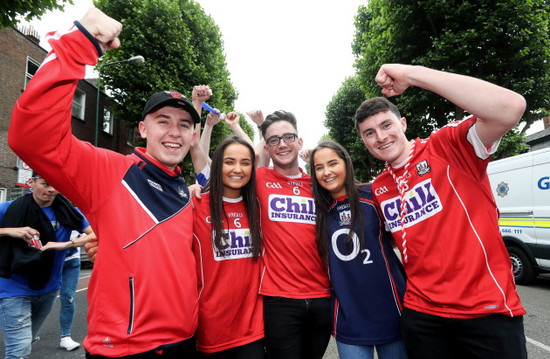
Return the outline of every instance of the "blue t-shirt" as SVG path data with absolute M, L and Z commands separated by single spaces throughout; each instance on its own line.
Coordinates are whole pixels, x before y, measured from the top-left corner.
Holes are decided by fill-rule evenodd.
M 329 247 L 329 268 L 330 278 L 333 289 L 331 298 L 332 304 L 333 335 L 337 341 L 351 345 L 378 345 L 392 342 L 401 339 L 400 318 L 406 283 L 402 266 L 391 244 L 391 234 L 385 231 L 370 193 L 370 184 L 360 190 L 360 208 L 362 212 L 364 226 L 363 230 L 364 244 L 360 243 L 359 236 L 354 237 L 352 242 L 349 246 L 346 241 L 350 226 L 351 212 L 348 198 L 335 202 L 329 210 L 327 218 Z M 359 229 L 359 225 L 355 223 L 355 234 Z
M 0 299 L 3 298 L 18 296 L 32 296 L 45 294 L 54 290 L 58 290 L 61 286 L 61 278 L 64 261 L 67 254 L 67 250 L 55 251 L 55 257 L 50 278 L 45 286 L 39 289 L 35 290 L 29 288 L 27 277 L 15 274 L 9 279 L 0 277 Z M 41 208 L 49 219 L 55 231 L 57 242 L 65 242 L 70 240 L 72 229 L 60 225 L 56 219 L 52 206 Z M 13 201 L 0 203 L 0 223 L 6 211 L 9 206 Z M 83 224 L 77 230 L 82 231 L 90 225 L 84 216 Z M 82 214 L 78 208 L 78 212 Z

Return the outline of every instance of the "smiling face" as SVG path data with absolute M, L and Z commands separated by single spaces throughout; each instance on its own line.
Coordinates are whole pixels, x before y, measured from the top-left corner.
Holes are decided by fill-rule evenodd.
M 317 181 L 320 185 L 322 187 L 329 192 L 334 199 L 342 197 L 347 194 L 345 186 L 346 174 L 346 166 L 344 160 L 333 150 L 329 148 L 320 148 L 315 153 L 313 159 L 314 171 Z
M 238 143 L 233 143 L 226 147 L 223 154 L 222 175 L 222 180 L 224 187 L 223 196 L 229 198 L 238 198 L 241 194 L 241 190 L 250 180 L 253 169 L 253 159 L 249 149 L 245 145 Z
M 171 107 L 160 107 L 146 115 L 143 121 L 139 123 L 139 130 L 142 138 L 147 139 L 146 154 L 161 164 L 172 170 L 174 170 L 185 157 L 195 136 L 193 121 L 191 116 L 188 112 L 181 108 Z
M 45 207 L 50 206 L 58 193 L 54 188 L 47 183 L 44 179 L 40 178 L 31 178 L 28 183 L 32 190 L 32 194 L 35 201 L 40 207 Z
M 394 112 L 389 111 L 380 112 L 363 120 L 358 126 L 359 133 L 362 141 L 372 155 L 377 158 L 386 161 L 392 166 L 396 166 L 405 161 L 409 153 L 410 144 L 405 135 L 406 126 L 406 122 L 405 118 L 398 119 Z
M 282 138 L 276 146 L 266 145 L 265 149 L 269 154 L 273 162 L 274 169 L 279 173 L 285 175 L 295 175 L 300 173 L 298 161 L 298 155 L 303 143 L 302 139 L 296 136 L 293 142 L 285 142 Z M 266 141 L 274 136 L 278 136 L 282 137 L 286 134 L 296 134 L 296 129 L 287 121 L 281 120 L 272 123 L 266 130 L 265 135 Z

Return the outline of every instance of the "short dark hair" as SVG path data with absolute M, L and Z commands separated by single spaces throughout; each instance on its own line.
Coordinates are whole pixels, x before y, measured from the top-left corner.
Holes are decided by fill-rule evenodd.
M 266 133 L 269 126 L 276 122 L 280 121 L 284 121 L 288 122 L 293 126 L 297 134 L 297 122 L 295 116 L 291 112 L 279 110 L 267 116 L 265 120 L 260 127 L 260 130 L 264 139 L 265 139 Z
M 360 105 L 356 111 L 355 116 L 355 126 L 358 132 L 359 130 L 359 124 L 369 117 L 373 116 L 381 112 L 390 111 L 396 115 L 399 120 L 402 116 L 396 106 L 384 97 L 375 97 L 366 100 Z

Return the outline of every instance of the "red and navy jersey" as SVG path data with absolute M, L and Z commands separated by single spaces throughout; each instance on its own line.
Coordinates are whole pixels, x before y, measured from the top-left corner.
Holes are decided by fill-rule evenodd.
M 257 186 L 257 194 L 260 206 L 260 214 L 264 249 L 263 258 L 264 266 L 260 291 L 261 295 L 274 296 L 279 296 L 296 299 L 330 297 L 330 285 L 325 267 L 318 253 L 315 230 L 316 211 L 311 188 L 311 177 L 304 173 L 299 178 L 290 178 L 280 174 L 274 170 L 265 167 L 261 167 L 256 170 Z
M 402 308 L 402 302 L 406 284 L 402 265 L 392 247 L 391 234 L 384 230 L 384 225 L 380 218 L 370 192 L 370 184 L 360 190 L 360 205 L 363 223 L 363 244 L 358 234 L 360 230 L 359 224 L 355 222 L 355 228 L 351 243 L 346 242 L 350 228 L 351 213 L 348 197 L 334 202 L 329 211 L 327 218 L 329 249 L 329 268 L 330 280 L 333 289 L 331 298 L 332 304 L 333 336 L 340 342 L 351 345 L 378 345 L 393 342 L 401 338 L 400 320 Z
M 435 132 L 426 140 L 416 139 L 414 152 L 410 164 L 405 195 L 407 211 L 404 221 L 408 262 L 404 265 L 408 279 L 404 305 L 414 310 L 443 317 L 470 318 L 496 313 L 514 316 L 525 314 L 516 291 L 511 263 L 498 228 L 498 211 L 491 191 L 486 169 L 490 156 L 497 148 L 498 142 L 486 149 L 475 131 L 475 116 L 460 122 L 450 124 Z M 373 183 L 372 189 L 387 227 L 391 231 L 398 246 L 403 252 L 402 223 L 400 215 L 400 197 L 394 178 L 385 170 Z M 393 169 L 397 178 L 405 172 L 403 167 Z
M 210 194 L 205 192 L 200 199 L 194 198 L 194 232 L 195 242 L 193 247 L 197 261 L 197 271 L 200 289 L 199 304 L 199 325 L 197 333 L 197 342 L 199 350 L 205 352 L 216 352 L 244 345 L 264 338 L 263 309 L 262 296 L 259 295 L 261 264 L 259 258 L 254 259 L 251 244 L 249 225 L 246 208 L 242 198 L 234 199 L 224 198 L 223 207 L 228 219 L 224 218 L 223 248 L 221 252 L 214 244 L 213 233 L 211 225 Z
M 84 346 L 88 353 L 110 357 L 124 356 L 148 351 L 189 339 L 196 333 L 198 314 L 198 300 L 195 259 L 192 250 L 192 210 L 187 186 L 179 175 L 147 156 L 143 149 L 137 149 L 133 155 L 126 156 L 82 142 L 71 134 L 71 107 L 78 80 L 85 76 L 85 65 L 96 65 L 98 57 L 96 47 L 83 32 L 74 27 L 69 32 L 50 35 L 49 40 L 53 50 L 46 58 L 15 105 L 9 135 L 10 146 L 29 165 L 82 210 L 98 237 L 99 249 L 88 290 L 88 328 Z

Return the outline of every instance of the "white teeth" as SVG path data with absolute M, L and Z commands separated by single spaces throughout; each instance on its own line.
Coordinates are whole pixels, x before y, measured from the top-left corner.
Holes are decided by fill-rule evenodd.
M 241 180 L 244 178 L 242 177 L 232 176 L 228 177 L 233 180 Z
M 326 179 L 325 182 L 331 182 L 335 180 L 335 178 L 329 178 L 331 179 Z
M 392 144 L 390 143 L 387 144 L 379 147 L 379 149 L 383 149 L 387 148 Z
M 172 143 L 162 143 L 167 147 L 176 148 L 180 148 L 181 146 L 180 144 Z
M 289 154 L 291 152 L 284 152 L 277 154 L 280 156 L 284 156 Z

